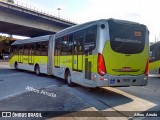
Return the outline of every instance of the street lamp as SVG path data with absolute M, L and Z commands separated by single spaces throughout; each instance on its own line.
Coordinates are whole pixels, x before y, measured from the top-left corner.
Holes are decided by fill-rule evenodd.
M 60 17 L 60 12 L 61 8 L 57 8 L 58 12 L 58 17 Z

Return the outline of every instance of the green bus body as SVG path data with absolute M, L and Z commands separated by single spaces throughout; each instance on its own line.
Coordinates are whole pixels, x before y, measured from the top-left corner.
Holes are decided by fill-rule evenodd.
M 148 30 L 146 26 L 141 24 L 127 21 L 111 19 L 101 20 L 90 22 L 83 24 L 74 26 L 63 30 L 53 35 L 49 35 L 40 37 L 33 38 L 26 40 L 17 41 L 12 44 L 12 51 L 10 62 L 11 66 L 17 69 L 23 69 L 31 71 L 34 71 L 38 74 L 43 73 L 56 76 L 67 80 L 70 87 L 75 83 L 79 84 L 83 86 L 92 87 L 115 86 L 143 86 L 147 84 L 148 74 L 148 66 L 149 44 L 149 34 Z
M 160 75 L 160 42 L 157 42 L 153 44 L 150 46 L 150 59 L 149 70 L 150 74 L 159 75 Z

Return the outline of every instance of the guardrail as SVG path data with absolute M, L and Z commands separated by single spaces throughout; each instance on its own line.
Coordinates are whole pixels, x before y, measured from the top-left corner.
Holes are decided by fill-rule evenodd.
M 17 1 L 14 0 L 13 4 L 12 2 L 7 2 L 7 0 L 0 0 L 0 2 L 2 2 L 13 5 L 18 7 L 22 7 L 21 8 L 29 10 L 35 12 L 46 15 L 47 16 L 56 18 L 61 20 L 75 24 L 78 24 L 70 20 L 58 15 L 58 12 L 57 14 L 50 12 L 46 12 L 46 11 L 35 7 L 21 2 Z

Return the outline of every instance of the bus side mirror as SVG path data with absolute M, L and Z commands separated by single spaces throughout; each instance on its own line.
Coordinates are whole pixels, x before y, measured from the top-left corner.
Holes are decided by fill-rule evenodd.
M 152 56 L 152 52 L 150 50 L 150 55 L 149 53 L 150 57 Z
M 150 53 L 150 60 L 155 60 L 155 56 L 151 50 Z

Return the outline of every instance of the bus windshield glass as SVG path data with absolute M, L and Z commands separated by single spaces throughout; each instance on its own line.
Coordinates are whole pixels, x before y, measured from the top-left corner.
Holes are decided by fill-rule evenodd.
M 142 52 L 144 50 L 145 42 L 145 35 L 146 27 L 143 25 L 137 24 L 133 24 L 118 22 L 112 21 L 114 20 L 110 20 L 108 21 L 109 25 L 110 39 L 110 41 L 112 50 L 119 53 L 128 54 L 136 54 Z

